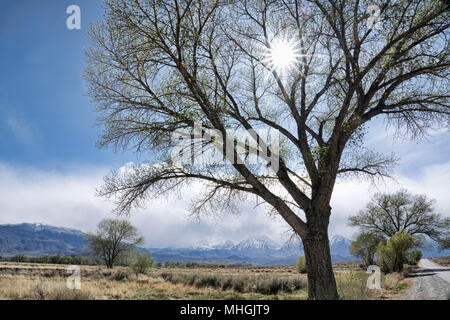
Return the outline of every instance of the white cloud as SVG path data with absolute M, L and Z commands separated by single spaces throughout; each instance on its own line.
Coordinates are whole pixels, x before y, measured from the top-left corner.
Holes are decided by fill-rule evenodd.
M 438 165 L 450 158 L 449 129 L 446 127 L 429 129 L 424 140 L 416 141 L 408 139 L 408 136 L 402 131 L 397 131 L 395 127 L 391 126 L 386 126 L 386 122 L 381 119 L 378 119 L 373 122 L 366 138 L 365 146 L 371 149 L 387 154 L 389 154 L 393 152 L 401 157 L 401 167 L 397 168 L 404 174 L 411 176 L 415 176 L 418 171 L 431 165 Z
M 38 137 L 35 131 L 30 124 L 26 122 L 23 118 L 17 116 L 9 115 L 4 119 L 5 123 L 10 130 L 13 134 L 16 140 L 22 143 L 32 145 L 36 143 Z
M 103 177 L 110 170 L 105 168 L 78 168 L 66 173 L 36 170 L 28 168 L 16 167 L 0 163 L 0 206 L 1 210 L 0 224 L 11 224 L 27 222 L 32 223 L 42 223 L 57 226 L 76 228 L 85 231 L 94 231 L 97 223 L 107 217 L 115 217 L 111 212 L 113 207 L 111 203 L 95 196 L 95 189 L 101 185 Z M 201 218 L 200 222 L 190 216 L 189 209 L 189 199 L 194 196 L 200 188 L 194 185 L 184 192 L 181 199 L 175 195 L 152 201 L 143 209 L 133 212 L 130 218 L 131 222 L 136 225 L 145 238 L 148 246 L 188 246 L 195 243 L 216 242 L 223 241 L 228 239 L 238 241 L 248 237 L 265 235 L 278 240 L 278 234 L 282 235 L 286 225 L 279 219 L 275 222 L 258 210 L 253 210 L 251 205 L 244 206 L 242 215 L 236 216 L 219 215 Z
M 450 216 L 450 192 L 449 188 L 450 176 L 450 161 L 445 163 L 431 165 L 419 171 L 421 179 L 412 179 L 405 177 L 400 177 L 399 181 L 402 186 L 406 186 L 409 190 L 415 193 L 425 194 L 429 197 L 436 200 L 436 211 L 446 216 Z
M 95 196 L 95 189 L 100 186 L 104 175 L 109 172 L 109 168 L 87 167 L 76 168 L 64 173 L 11 166 L 0 163 L 0 224 L 30 222 L 37 222 L 57 226 L 70 227 L 86 231 L 94 231 L 97 223 L 107 217 L 114 217 L 111 212 L 112 203 Z M 261 208 L 255 209 L 255 200 L 250 198 L 247 204 L 241 206 L 241 215 L 220 215 L 203 217 L 199 222 L 190 216 L 188 211 L 189 200 L 199 192 L 201 186 L 193 184 L 189 189 L 182 192 L 180 197 L 173 195 L 166 198 L 152 201 L 145 208 L 132 213 L 130 219 L 145 237 L 147 246 L 157 247 L 166 246 L 188 246 L 198 243 L 215 243 L 227 240 L 237 241 L 256 236 L 266 236 L 277 241 L 286 241 L 289 229 L 286 223 L 279 218 L 271 218 L 264 214 Z M 375 188 L 368 183 L 349 181 L 337 183 L 332 200 L 333 211 L 329 230 L 331 234 L 339 234 L 350 237 L 357 231 L 347 226 L 347 219 L 364 207 L 374 192 L 394 191 L 403 187 L 415 193 L 424 193 L 437 200 L 436 207 L 439 213 L 450 216 L 450 200 L 448 196 L 448 181 L 450 181 L 450 162 L 429 166 L 414 178 L 396 177 L 400 184 L 389 181 Z
M 61 173 L 49 171 L 43 171 L 20 167 L 13 167 L 0 163 L 0 206 L 1 210 L 0 223 L 39 222 L 52 225 L 79 228 L 83 230 L 90 230 L 110 209 L 108 204 L 94 196 L 96 187 L 102 181 L 102 177 L 106 170 L 91 168 L 80 168 L 68 173 Z

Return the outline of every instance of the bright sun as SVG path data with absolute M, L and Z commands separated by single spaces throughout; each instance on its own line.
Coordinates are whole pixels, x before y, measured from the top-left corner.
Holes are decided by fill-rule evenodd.
M 274 69 L 280 72 L 284 72 L 293 67 L 298 57 L 297 51 L 293 43 L 290 43 L 284 39 L 272 42 L 270 50 L 268 56 L 270 63 Z

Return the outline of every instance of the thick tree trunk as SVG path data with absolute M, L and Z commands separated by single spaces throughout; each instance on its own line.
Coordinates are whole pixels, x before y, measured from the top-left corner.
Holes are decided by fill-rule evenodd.
M 310 240 L 304 241 L 304 249 L 307 267 L 308 277 L 308 298 L 314 300 L 337 300 L 338 296 L 335 279 L 332 267 L 328 238 L 327 236 L 324 240 Z
M 332 266 L 328 235 L 329 208 L 328 213 L 323 211 L 319 212 L 313 212 L 308 221 L 308 231 L 306 237 L 302 239 L 304 248 L 308 277 L 308 298 L 312 300 L 338 300 L 338 296 L 335 279 Z

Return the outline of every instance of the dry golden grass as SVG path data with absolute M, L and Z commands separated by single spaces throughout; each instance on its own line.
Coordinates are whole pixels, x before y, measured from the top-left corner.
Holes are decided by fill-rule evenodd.
M 389 274 L 387 274 L 385 275 L 383 285 L 386 289 L 391 290 L 395 289 L 397 285 L 403 278 L 402 274 L 397 272 Z
M 447 257 L 436 257 L 430 259 L 433 261 L 433 262 L 445 267 L 450 267 L 450 256 L 445 256 Z
M 339 295 L 340 299 L 345 300 L 365 300 L 373 298 L 373 292 L 367 288 L 367 285 L 366 285 L 369 274 L 361 272 L 351 270 L 347 270 L 337 273 L 336 273 L 335 277 Z
M 67 266 L 55 265 L 47 265 L 23 263 L 0 263 L 0 299 L 38 299 L 53 300 L 76 299 L 99 299 L 103 300 L 116 299 L 275 299 L 306 299 L 306 292 L 300 292 L 275 296 L 271 296 L 253 293 L 237 293 L 230 290 L 224 291 L 211 288 L 197 288 L 179 283 L 174 284 L 164 280 L 158 275 L 164 270 L 154 270 L 151 275 L 136 275 L 126 268 L 117 267 L 113 271 L 102 267 L 81 266 L 81 290 L 70 290 L 65 287 L 68 275 L 66 270 Z M 230 275 L 240 274 L 242 270 L 232 269 L 223 272 Z M 198 270 L 176 269 L 180 272 L 190 272 L 201 273 L 206 271 Z
M 52 300 L 75 299 L 94 299 L 109 300 L 132 299 L 154 299 L 158 300 L 173 299 L 299 299 L 307 299 L 307 290 L 301 286 L 297 289 L 285 291 L 280 291 L 275 294 L 263 294 L 257 290 L 247 290 L 239 291 L 222 287 L 200 286 L 182 282 L 174 283 L 164 280 L 161 275 L 168 272 L 183 275 L 196 275 L 214 274 L 219 277 L 251 279 L 250 278 L 284 280 L 303 277 L 306 282 L 306 275 L 300 275 L 295 272 L 295 266 L 275 266 L 244 268 L 222 268 L 218 269 L 208 268 L 186 269 L 180 268 L 162 269 L 154 269 L 150 275 L 137 275 L 131 272 L 128 268 L 118 267 L 111 270 L 104 267 L 92 266 L 81 266 L 81 290 L 70 290 L 66 288 L 67 272 L 67 266 L 61 265 L 21 263 L 0 263 L 0 299 L 39 299 Z M 343 299 L 377 299 L 377 295 L 364 288 L 368 274 L 359 269 L 358 263 L 340 263 L 334 265 L 339 293 Z M 389 276 L 387 285 L 395 290 L 396 280 Z

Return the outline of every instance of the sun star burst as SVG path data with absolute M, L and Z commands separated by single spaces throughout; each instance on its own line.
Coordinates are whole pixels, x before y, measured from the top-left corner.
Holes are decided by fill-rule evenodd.
M 285 38 L 281 39 L 276 39 L 271 42 L 270 47 L 267 54 L 267 59 L 271 67 L 278 72 L 284 73 L 296 67 L 298 60 L 300 56 L 298 47 L 296 45 L 295 41 L 290 41 Z

